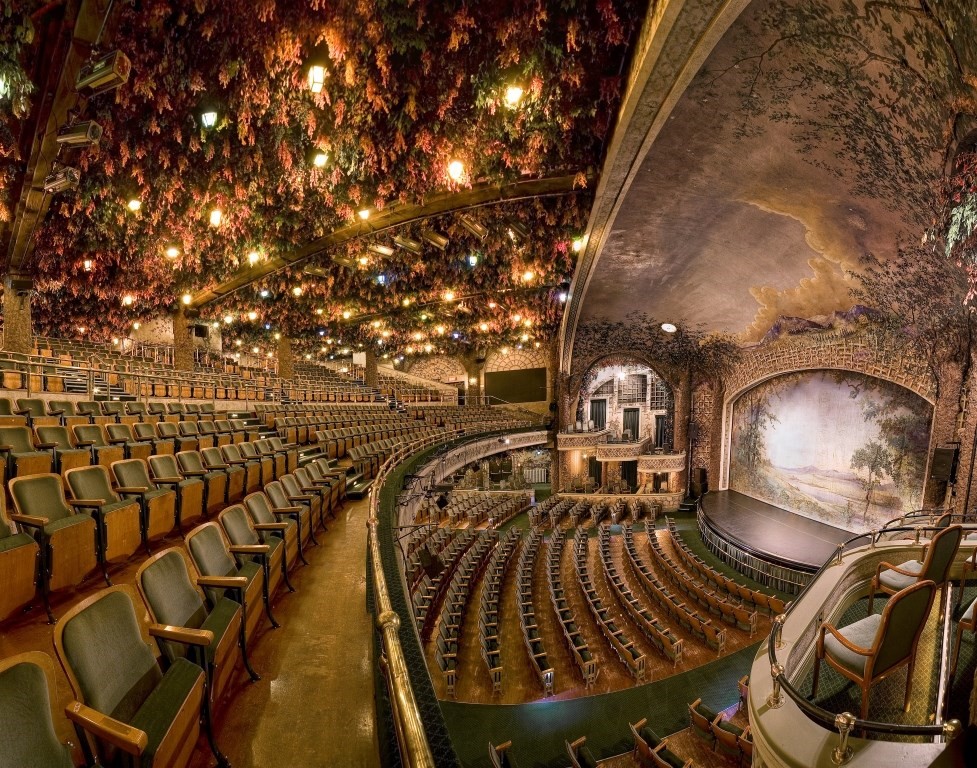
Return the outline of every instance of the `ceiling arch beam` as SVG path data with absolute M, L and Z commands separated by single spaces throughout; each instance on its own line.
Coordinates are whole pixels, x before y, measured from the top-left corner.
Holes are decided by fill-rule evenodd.
M 269 258 L 253 267 L 244 267 L 228 280 L 192 295 L 189 307 L 198 310 L 285 268 L 297 265 L 330 249 L 360 237 L 371 235 L 421 220 L 474 208 L 525 199 L 572 194 L 583 190 L 579 183 L 579 174 L 564 175 L 515 181 L 506 184 L 482 183 L 458 192 L 442 192 L 429 196 L 423 204 L 394 204 L 372 214 L 368 220 L 355 222 L 339 228 L 293 251 Z M 593 179 L 588 178 L 588 186 Z

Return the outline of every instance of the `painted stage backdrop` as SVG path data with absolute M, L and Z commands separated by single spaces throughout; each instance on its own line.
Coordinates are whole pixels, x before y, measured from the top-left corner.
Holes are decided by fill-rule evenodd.
M 789 374 L 766 381 L 738 398 L 733 405 L 729 488 L 788 510 L 856 533 L 870 530 L 900 514 L 919 508 L 923 488 L 932 414 L 932 405 L 911 391 L 881 379 L 843 371 L 823 370 Z

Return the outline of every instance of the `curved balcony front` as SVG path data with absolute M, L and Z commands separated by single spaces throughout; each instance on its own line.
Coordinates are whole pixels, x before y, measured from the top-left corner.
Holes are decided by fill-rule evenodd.
M 562 451 L 589 450 L 595 449 L 598 444 L 606 440 L 610 433 L 609 429 L 586 432 L 562 432 L 557 434 L 557 450 Z

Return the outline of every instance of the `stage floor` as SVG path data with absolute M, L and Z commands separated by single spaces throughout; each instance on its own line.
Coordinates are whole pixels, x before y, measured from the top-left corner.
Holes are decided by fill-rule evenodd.
M 748 551 L 779 561 L 786 565 L 795 564 L 816 570 L 835 552 L 838 545 L 853 537 L 854 533 L 818 522 L 734 491 L 710 491 L 701 500 L 703 511 L 714 528 L 724 536 Z

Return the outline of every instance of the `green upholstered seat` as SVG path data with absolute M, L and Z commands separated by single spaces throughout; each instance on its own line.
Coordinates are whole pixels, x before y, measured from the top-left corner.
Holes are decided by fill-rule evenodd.
M 38 447 L 50 446 L 55 470 L 60 471 L 78 466 L 87 466 L 90 462 L 90 455 L 87 449 L 74 447 L 67 427 L 61 426 L 39 426 L 34 429 L 38 440 Z
M 227 537 L 231 544 L 248 546 L 263 545 L 268 546 L 268 551 L 259 558 L 247 554 L 237 555 L 239 562 L 250 560 L 258 560 L 263 563 L 267 563 L 266 578 L 270 579 L 269 590 L 276 589 L 280 580 L 284 581 L 290 591 L 294 591 L 287 574 L 287 560 L 285 556 L 285 543 L 282 538 L 270 537 L 264 542 L 244 506 L 236 503 L 221 512 L 219 519 Z
M 240 500 L 244 495 L 246 479 L 246 469 L 239 465 L 231 465 L 226 462 L 220 449 L 215 447 L 209 447 L 201 449 L 200 454 L 204 466 L 208 471 L 223 472 L 227 477 L 227 497 L 229 501 Z
M 177 509 L 179 525 L 199 519 L 203 514 L 204 508 L 205 484 L 201 479 L 194 477 L 183 478 L 175 455 L 152 455 L 148 461 L 154 483 L 165 485 L 177 492 Z
M 262 573 L 261 565 L 250 560 L 243 562 L 239 565 L 226 546 L 216 526 L 204 525 L 188 539 L 189 549 L 195 566 L 203 576 L 244 576 L 249 584 Z M 207 587 L 205 591 L 212 606 L 216 606 L 223 595 L 220 590 Z
M 72 471 L 66 475 L 66 481 L 75 499 L 90 500 L 98 500 L 105 503 L 99 508 L 100 514 L 104 515 L 115 510 L 133 506 L 133 502 L 128 499 L 123 499 L 113 490 L 108 471 L 102 466 L 93 466 Z
M 598 763 L 596 759 L 587 746 L 581 746 L 577 751 L 577 759 L 581 768 L 596 768 Z
M 201 455 L 196 451 L 180 451 L 176 456 L 180 469 L 181 474 L 186 477 L 197 477 L 205 483 L 205 506 L 207 514 L 218 514 L 227 501 L 228 477 L 224 471 L 208 471 L 204 465 Z
M 912 560 L 896 565 L 884 561 L 879 564 L 870 586 L 869 612 L 872 612 L 875 591 L 880 590 L 893 594 L 920 581 L 931 580 L 941 589 L 947 579 L 949 571 L 963 536 L 963 529 L 960 524 L 941 528 L 926 547 L 924 560 Z
M 52 463 L 52 455 L 46 451 L 37 451 L 31 438 L 30 430 L 23 426 L 2 426 L 0 430 L 0 446 L 7 462 L 7 479 L 24 474 L 37 474 L 51 471 Z
M 881 614 L 871 614 L 865 618 L 839 629 L 840 633 L 849 641 L 860 647 L 868 649 L 873 646 L 881 621 Z M 859 675 L 864 673 L 867 656 L 856 653 L 850 650 L 831 634 L 827 634 L 824 641 L 825 651 L 837 662 L 849 670 Z
M 33 652 L 15 656 L 0 663 L 0 765 L 11 768 L 74 768 L 70 748 L 60 742 L 55 731 L 52 710 L 55 681 L 54 663 L 45 654 Z
M 112 445 L 107 440 L 101 424 L 89 424 L 87 425 L 75 425 L 72 429 L 76 442 L 80 445 L 87 445 L 92 452 L 92 463 L 101 463 L 107 467 L 110 463 L 124 458 L 124 450 L 119 446 Z
M 28 419 L 41 418 L 48 415 L 44 400 L 39 398 L 17 398 L 17 408 L 18 412 L 22 413 L 28 417 Z
M 55 645 L 76 696 L 82 703 L 121 722 L 141 730 L 146 734 L 147 744 L 139 758 L 139 765 L 148 768 L 154 765 L 154 759 L 165 738 L 180 739 L 182 734 L 173 732 L 172 726 L 182 708 L 189 702 L 199 708 L 203 690 L 204 671 L 184 658 L 177 658 L 163 674 L 142 634 L 133 599 L 126 587 L 112 587 L 81 603 L 60 621 L 55 630 Z M 107 744 L 99 743 L 98 753 L 103 762 L 113 765 L 121 755 Z M 188 725 L 194 735 L 200 709 Z
M 0 416 L 15 416 L 17 410 L 15 405 L 11 398 L 5 397 L 0 398 Z M 0 362 L 6 365 L 0 365 L 0 369 L 8 370 L 7 365 L 13 366 L 13 364 L 8 361 L 0 361 Z

